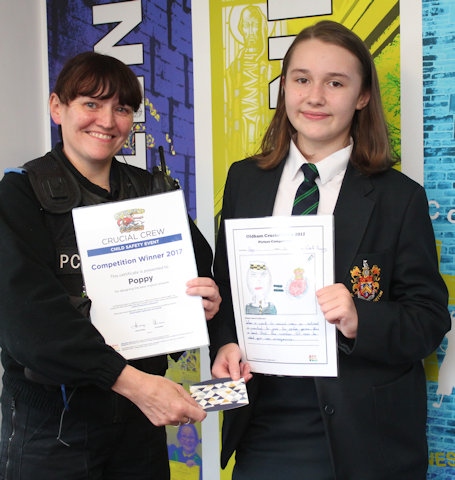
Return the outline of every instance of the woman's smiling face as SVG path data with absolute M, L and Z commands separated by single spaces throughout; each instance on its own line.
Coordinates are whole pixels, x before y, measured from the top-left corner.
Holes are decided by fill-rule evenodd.
M 74 166 L 79 169 L 85 165 L 96 163 L 108 163 L 124 144 L 130 132 L 133 122 L 133 109 L 126 105 L 119 105 L 118 95 L 108 99 L 79 96 L 67 104 L 61 102 L 55 93 L 50 96 L 50 112 L 55 123 L 61 126 L 62 136 L 65 154 Z

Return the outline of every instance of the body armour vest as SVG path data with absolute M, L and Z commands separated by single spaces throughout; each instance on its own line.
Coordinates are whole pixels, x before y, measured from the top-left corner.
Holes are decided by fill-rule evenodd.
M 71 296 L 82 299 L 84 291 L 80 261 L 72 218 L 72 209 L 76 207 L 94 205 L 110 201 L 83 186 L 66 166 L 56 153 L 49 152 L 44 156 L 28 162 L 22 167 L 28 174 L 29 180 L 42 208 L 45 223 L 52 235 L 56 252 L 54 268 L 56 275 Z M 178 188 L 178 183 L 155 166 L 152 174 L 144 170 L 114 160 L 119 171 L 118 180 L 118 194 L 116 201 L 159 193 Z
M 59 151 L 49 152 L 44 156 L 28 162 L 20 170 L 28 174 L 29 180 L 37 198 L 41 205 L 45 224 L 52 236 L 55 248 L 54 270 L 57 277 L 68 293 L 72 304 L 84 315 L 89 318 L 91 301 L 85 295 L 82 272 L 72 216 L 72 209 L 76 207 L 94 205 L 111 201 L 84 187 L 64 164 L 64 160 L 59 157 Z M 179 183 L 158 167 L 153 167 L 153 174 L 142 169 L 119 162 L 114 159 L 119 172 L 118 179 L 118 195 L 116 201 L 170 191 L 179 188 Z M 167 356 L 159 356 L 135 360 L 129 363 L 146 372 L 163 375 L 167 367 Z M 26 372 L 26 376 L 40 383 L 47 383 L 35 377 L 34 372 Z M 178 359 L 182 352 L 177 352 L 170 355 L 174 360 Z

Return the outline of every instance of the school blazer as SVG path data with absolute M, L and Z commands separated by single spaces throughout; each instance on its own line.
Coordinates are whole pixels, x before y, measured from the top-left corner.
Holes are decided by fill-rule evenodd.
M 429 215 L 427 198 L 423 187 L 394 169 L 367 178 L 349 164 L 341 188 L 334 212 L 335 254 L 335 283 L 342 282 L 353 294 L 359 317 L 358 335 L 353 341 L 338 333 L 339 374 L 337 378 L 314 378 L 337 480 L 425 480 L 427 467 L 426 416 L 426 381 L 421 360 L 436 349 L 450 327 L 447 289 L 439 273 L 434 234 Z M 219 312 L 209 324 L 211 342 L 210 353 L 213 360 L 219 347 L 227 343 L 237 341 L 232 308 L 223 221 L 228 218 L 251 218 L 271 215 L 284 162 L 272 170 L 261 170 L 251 158 L 233 164 L 228 173 L 223 202 L 223 208 L 214 264 L 215 277 L 223 299 Z M 221 464 L 224 468 L 245 431 L 254 405 L 261 376 L 256 373 L 248 385 L 250 406 L 224 412 Z M 352 274 L 356 266 L 361 268 L 364 260 L 379 270 L 377 292 L 372 300 L 358 299 L 354 293 L 355 279 Z

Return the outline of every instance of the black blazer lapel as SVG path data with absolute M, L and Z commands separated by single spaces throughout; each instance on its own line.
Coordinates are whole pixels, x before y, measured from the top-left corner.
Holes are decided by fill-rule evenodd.
M 356 170 L 349 164 L 344 178 L 334 212 L 335 234 L 335 282 L 343 282 L 349 273 L 349 270 L 355 255 L 359 248 L 372 211 L 374 207 L 374 199 L 369 195 L 374 188 L 370 179 Z
M 246 164 L 247 168 L 242 169 L 237 174 L 241 172 L 242 178 L 233 179 L 234 182 L 237 181 L 242 184 L 241 195 L 237 200 L 236 205 L 236 217 L 252 218 L 257 217 L 272 216 L 276 196 L 281 176 L 285 161 L 282 161 L 276 168 L 269 170 L 264 170 L 259 168 L 256 163 Z

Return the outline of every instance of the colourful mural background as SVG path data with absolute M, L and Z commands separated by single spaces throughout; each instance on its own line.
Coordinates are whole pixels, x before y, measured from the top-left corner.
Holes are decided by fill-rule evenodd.
M 178 438 L 178 428 L 170 426 L 166 427 L 168 440 L 168 449 L 170 461 L 171 473 L 171 480 L 202 480 L 202 447 L 201 424 L 199 423 L 194 425 L 196 432 L 186 431 L 181 432 L 184 438 L 181 443 Z M 190 385 L 200 382 L 200 350 L 189 350 L 182 355 L 176 363 L 169 358 L 169 367 L 167 376 L 181 385 L 189 392 Z M 176 450 L 183 447 L 183 443 L 185 443 L 184 454 L 178 455 Z M 181 426 L 180 428 L 186 429 L 186 426 Z M 178 458 L 178 461 L 171 459 Z M 192 440 L 187 439 L 191 436 Z
M 264 132 L 273 114 L 273 95 L 281 69 L 281 60 L 285 51 L 296 34 L 303 28 L 313 23 L 318 19 L 331 19 L 344 24 L 360 36 L 368 45 L 377 65 L 387 117 L 395 151 L 400 155 L 400 55 L 399 0 L 339 0 L 315 2 L 306 1 L 296 2 L 292 5 L 293 18 L 282 18 L 290 12 L 280 15 L 280 5 L 278 1 L 261 2 L 234 0 L 210 0 L 212 96 L 215 218 L 217 223 L 220 212 L 225 179 L 230 163 L 255 153 Z M 271 12 L 276 19 L 271 20 Z
M 56 77 L 67 59 L 82 51 L 93 50 L 112 55 L 127 63 L 143 82 L 145 102 L 137 118 L 132 133 L 122 152 L 127 162 L 139 161 L 141 167 L 150 169 L 160 163 L 158 147 L 163 146 L 168 167 L 174 177 L 178 179 L 184 191 L 188 210 L 193 219 L 196 215 L 195 181 L 194 124 L 191 8 L 187 1 L 147 0 L 114 1 L 98 0 L 74 0 L 70 1 L 47 0 L 49 83 L 53 87 Z M 59 140 L 56 127 L 52 126 L 52 144 Z
M 455 94 L 453 79 L 455 75 L 455 8 L 452 0 L 422 0 L 423 68 L 423 100 L 424 116 L 423 120 L 424 140 L 424 184 L 429 200 L 430 210 L 440 255 L 440 269 L 449 288 L 449 308 L 452 318 L 455 319 L 455 185 L 455 138 L 454 134 Z M 453 391 L 455 384 L 455 329 L 452 329 L 433 356 L 426 359 L 425 364 L 428 382 L 428 417 L 429 465 L 428 480 L 450 480 L 455 478 L 455 398 Z

